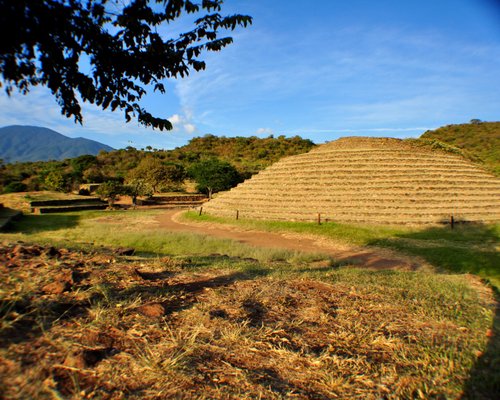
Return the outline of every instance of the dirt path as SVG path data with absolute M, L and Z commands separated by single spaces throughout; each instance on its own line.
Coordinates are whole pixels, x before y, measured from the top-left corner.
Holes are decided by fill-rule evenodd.
M 231 239 L 251 246 L 284 249 L 306 252 L 328 254 L 340 263 L 363 266 L 368 268 L 381 269 L 416 270 L 427 266 L 420 260 L 403 256 L 387 249 L 352 246 L 315 236 L 306 236 L 294 233 L 274 233 L 241 228 L 233 226 L 206 222 L 195 222 L 181 221 L 178 216 L 185 211 L 173 210 L 168 210 L 157 217 L 160 227 L 173 232 L 187 232 L 207 235 L 219 238 Z

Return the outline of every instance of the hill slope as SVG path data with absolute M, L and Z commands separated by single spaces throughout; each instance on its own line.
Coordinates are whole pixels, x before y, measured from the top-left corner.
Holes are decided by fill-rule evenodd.
M 315 145 L 311 140 L 302 138 L 298 136 L 288 138 L 284 136 L 261 138 L 255 136 L 247 137 L 227 137 L 223 136 L 219 137 L 209 134 L 202 137 L 197 137 L 190 140 L 188 144 L 167 152 L 166 158 L 172 161 L 180 162 L 185 164 L 200 159 L 210 157 L 217 157 L 232 164 L 241 172 L 255 173 L 263 169 L 284 157 L 294 155 L 305 153 L 312 149 Z
M 70 138 L 47 128 L 31 126 L 20 126 L 16 125 L 0 128 L 0 158 L 8 163 L 15 162 L 57 160 L 76 157 L 81 155 L 88 154 L 96 155 L 101 150 L 110 151 L 114 148 L 92 140 L 81 138 Z
M 296 136 L 288 138 L 284 136 L 262 138 L 254 137 L 219 137 L 212 135 L 204 135 L 206 136 L 193 138 L 185 145 L 172 150 L 149 149 L 144 151 L 129 147 L 106 153 L 97 157 L 99 166 L 103 175 L 111 177 L 116 176 L 124 176 L 139 163 L 141 159 L 147 156 L 153 156 L 164 161 L 183 165 L 185 168 L 189 168 L 192 164 L 204 159 L 215 157 L 232 164 L 246 178 L 269 166 L 283 157 L 304 153 L 316 146 L 312 141 Z
M 433 131 L 427 131 L 421 137 L 421 139 L 435 139 L 440 141 L 462 149 L 483 161 L 486 168 L 495 173 L 495 175 L 500 176 L 500 122 L 481 122 L 477 123 L 450 125 L 439 128 Z

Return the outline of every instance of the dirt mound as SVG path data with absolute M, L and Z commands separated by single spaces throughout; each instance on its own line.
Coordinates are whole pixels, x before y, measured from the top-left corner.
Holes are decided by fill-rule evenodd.
M 500 222 L 500 180 L 466 159 L 454 154 L 436 151 L 413 145 L 402 140 L 386 138 L 354 138 L 342 139 L 319 146 L 308 153 L 283 159 L 230 191 L 223 193 L 203 206 L 203 210 L 210 214 L 231 217 L 274 220 L 333 221 L 346 223 L 395 224 L 406 224 L 417 225 L 450 223 L 453 216 L 453 222 Z

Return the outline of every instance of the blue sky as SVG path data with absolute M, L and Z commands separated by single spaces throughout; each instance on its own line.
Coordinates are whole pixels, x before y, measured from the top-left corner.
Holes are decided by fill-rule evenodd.
M 500 121 L 500 1 L 493 0 L 225 0 L 225 13 L 243 13 L 254 17 L 253 26 L 232 33 L 235 42 L 221 52 L 206 55 L 207 69 L 186 79 L 167 81 L 167 95 L 148 94 L 143 103 L 153 114 L 169 118 L 174 124 L 174 132 L 162 133 L 141 127 L 135 122 L 126 124 L 120 112 L 111 113 L 89 105 L 84 106 L 84 125 L 80 126 L 62 116 L 56 103 L 45 88 L 34 88 L 28 96 L 0 94 L 0 126 L 16 124 L 45 126 L 68 136 L 95 139 L 116 148 L 131 145 L 138 148 L 149 146 L 168 149 L 185 144 L 190 138 L 207 134 L 237 136 L 299 135 L 319 143 L 345 136 L 363 135 L 401 137 L 417 137 L 426 130 L 449 124 L 468 122 L 472 117 L 487 121 Z

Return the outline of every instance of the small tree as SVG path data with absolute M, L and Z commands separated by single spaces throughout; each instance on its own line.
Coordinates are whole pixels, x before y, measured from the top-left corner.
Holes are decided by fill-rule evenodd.
M 97 163 L 97 158 L 92 155 L 82 155 L 77 157 L 70 160 L 70 164 L 72 168 L 72 172 L 71 174 L 79 184 L 83 178 L 84 171 L 90 169 L 88 168 L 94 167 Z
M 164 164 L 166 179 L 163 183 L 163 187 L 169 190 L 178 190 L 179 184 L 183 183 L 186 178 L 186 170 L 182 165 L 170 162 Z
M 89 168 L 84 171 L 83 170 L 82 178 L 84 182 L 89 183 L 99 183 L 104 182 L 105 178 L 100 168 L 96 166 L 90 166 Z
M 50 171 L 46 176 L 44 182 L 46 187 L 51 190 L 58 191 L 64 191 L 65 189 L 66 183 L 63 175 L 58 171 Z
M 229 189 L 235 186 L 242 181 L 242 179 L 236 168 L 229 163 L 215 158 L 208 159 L 195 164 L 189 169 L 189 175 L 197 182 L 197 190 L 208 194 L 209 198 L 211 199 L 213 193 Z
M 151 186 L 147 184 L 147 182 L 143 179 L 138 178 L 128 179 L 126 187 L 127 194 L 132 198 L 132 203 L 135 207 L 137 203 L 137 196 L 152 196 L 152 190 Z
M 121 194 L 126 194 L 126 190 L 123 185 L 115 181 L 108 181 L 98 186 L 100 187 L 96 190 L 96 194 L 102 199 L 108 202 L 109 208 L 113 208 L 117 197 Z
M 181 182 L 185 179 L 185 171 L 183 167 L 176 164 L 165 164 L 159 159 L 151 156 L 142 159 L 136 168 L 131 171 L 128 176 L 128 180 L 142 180 L 152 188 L 153 193 L 156 193 L 161 186 Z

